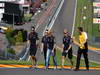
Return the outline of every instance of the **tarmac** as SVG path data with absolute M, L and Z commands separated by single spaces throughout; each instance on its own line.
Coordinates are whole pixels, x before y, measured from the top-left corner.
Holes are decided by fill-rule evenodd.
M 87 71 L 85 70 L 75 71 L 68 69 L 63 70 L 65 69 L 62 70 L 62 69 L 53 70 L 55 69 L 50 69 L 46 70 L 42 69 L 34 69 L 22 68 L 24 69 L 20 68 L 9 68 L 11 69 L 7 68 L 6 69 L 4 68 L 0 68 L 0 75 L 99 75 L 100 73 L 100 71 L 96 70 L 91 70 Z

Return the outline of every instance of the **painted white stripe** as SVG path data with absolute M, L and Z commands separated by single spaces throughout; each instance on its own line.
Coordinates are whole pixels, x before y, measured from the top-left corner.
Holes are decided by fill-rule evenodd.
M 76 15 L 77 5 L 77 0 L 76 1 L 75 6 L 74 17 L 73 24 L 71 37 L 73 37 L 75 26 Z

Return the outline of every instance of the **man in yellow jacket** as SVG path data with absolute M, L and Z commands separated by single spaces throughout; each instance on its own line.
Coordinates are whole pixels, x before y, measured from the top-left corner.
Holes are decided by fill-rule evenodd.
M 86 66 L 86 70 L 89 70 L 89 66 L 88 55 L 88 47 L 87 40 L 87 36 L 86 32 L 84 32 L 82 27 L 78 27 L 79 37 L 79 43 L 78 43 L 74 41 L 74 42 L 79 48 L 78 47 L 77 59 L 75 71 L 79 70 L 80 63 L 81 55 L 83 54 L 85 61 Z

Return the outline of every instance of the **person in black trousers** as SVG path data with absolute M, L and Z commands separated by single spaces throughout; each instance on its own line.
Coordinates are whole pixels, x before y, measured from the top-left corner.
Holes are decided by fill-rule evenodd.
M 86 70 L 89 70 L 89 66 L 88 55 L 88 50 L 87 37 L 86 33 L 84 32 L 82 27 L 78 27 L 79 37 L 79 43 L 75 42 L 75 41 L 74 39 L 74 43 L 79 46 L 77 55 L 77 59 L 75 71 L 78 71 L 79 69 L 81 56 L 83 54 L 85 61 L 86 66 Z
M 47 48 L 47 42 L 48 34 L 47 36 L 48 30 L 46 30 L 43 37 L 42 38 L 42 42 L 41 40 L 42 44 L 41 52 L 44 53 L 45 67 L 46 65 L 46 60 Z

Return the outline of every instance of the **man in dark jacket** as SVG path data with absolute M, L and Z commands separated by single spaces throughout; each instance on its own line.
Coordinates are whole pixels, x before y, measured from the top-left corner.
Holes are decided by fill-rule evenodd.
M 48 69 L 49 65 L 50 58 L 51 54 L 53 56 L 54 68 L 55 70 L 57 67 L 56 55 L 55 46 L 55 37 L 53 36 L 51 31 L 48 31 L 47 46 L 47 50 L 46 61 L 46 69 Z
M 62 68 L 64 68 L 64 62 L 67 54 L 68 56 L 68 57 L 70 60 L 72 67 L 71 65 L 71 70 L 73 68 L 73 64 L 72 57 L 73 57 L 72 52 L 72 41 L 71 37 L 66 29 L 64 29 L 64 32 L 63 43 L 62 56 Z
M 42 42 L 41 40 L 42 44 L 42 46 L 41 50 L 42 48 L 41 52 L 44 53 L 45 67 L 46 65 L 46 60 L 47 48 L 47 42 L 48 34 L 47 36 L 48 30 L 46 30 L 43 37 L 42 38 Z

